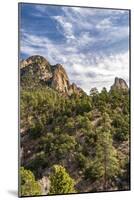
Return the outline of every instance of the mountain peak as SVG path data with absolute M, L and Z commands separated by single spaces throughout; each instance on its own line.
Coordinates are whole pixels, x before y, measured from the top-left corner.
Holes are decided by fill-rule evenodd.
M 118 90 L 123 89 L 124 90 L 128 90 L 128 86 L 125 80 L 121 78 L 115 77 L 115 79 L 114 83 L 111 87 L 111 90 L 116 90 L 114 89 Z
M 31 56 L 25 60 L 27 61 L 25 62 L 30 63 L 30 62 L 33 63 L 43 63 L 41 62 L 46 63 L 50 63 L 42 56 L 38 55 L 35 55 Z
M 42 56 L 36 55 L 35 55 L 28 57 L 25 61 L 24 59 L 20 61 L 20 68 L 26 67 L 27 66 L 31 64 L 35 64 L 40 65 L 38 64 L 43 65 L 44 63 L 44 65 L 48 64 L 46 65 L 50 65 L 48 61 Z
M 50 64 L 43 56 L 35 55 L 24 60 L 20 63 L 21 67 L 21 85 L 25 84 L 25 80 L 27 80 L 23 77 L 30 77 L 31 79 L 31 86 L 33 81 L 33 85 L 35 85 L 35 82 L 40 83 L 44 85 L 46 85 L 58 91 L 59 92 L 70 96 L 70 95 L 74 94 L 74 93 L 79 95 L 85 92 L 80 88 L 79 88 L 74 84 L 71 85 L 67 74 L 64 67 L 61 64 L 51 65 Z

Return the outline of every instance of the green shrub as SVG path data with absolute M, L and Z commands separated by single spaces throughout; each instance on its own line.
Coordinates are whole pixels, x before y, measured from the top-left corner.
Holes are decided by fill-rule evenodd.
M 50 194 L 61 194 L 74 193 L 76 192 L 74 188 L 75 182 L 70 176 L 67 172 L 65 168 L 60 165 L 54 165 L 52 170 L 53 170 L 52 174 L 50 176 L 50 183 L 51 181 L 50 188 Z
M 24 169 L 24 167 L 21 167 L 20 170 L 20 182 L 21 180 L 20 185 L 20 196 L 30 196 L 41 195 L 41 188 L 37 181 L 36 181 L 33 173 L 29 170 Z

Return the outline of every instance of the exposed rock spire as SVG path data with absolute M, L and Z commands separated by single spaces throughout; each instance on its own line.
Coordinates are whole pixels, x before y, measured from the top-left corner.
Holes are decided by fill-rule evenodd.
M 120 90 L 120 89 L 124 90 L 128 90 L 128 86 L 124 79 L 116 77 L 115 78 L 114 84 L 111 86 L 111 90 L 116 90 L 114 89 L 118 90 L 116 89 Z

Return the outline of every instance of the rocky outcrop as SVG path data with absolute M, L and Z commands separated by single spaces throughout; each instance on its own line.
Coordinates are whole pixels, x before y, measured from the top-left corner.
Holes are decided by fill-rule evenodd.
M 69 95 L 74 94 L 78 95 L 79 96 L 80 96 L 85 93 L 84 92 L 79 86 L 78 88 L 74 82 L 73 84 L 69 86 L 69 92 L 68 90 Z
M 116 77 L 113 85 L 111 86 L 111 90 L 128 90 L 128 86 L 124 79 Z
M 43 177 L 39 180 L 38 181 L 38 182 L 41 187 L 42 195 L 47 195 L 49 193 L 50 187 L 50 181 L 48 177 L 45 176 Z
M 50 64 L 44 57 L 37 55 L 36 56 L 32 56 L 27 59 L 20 62 L 20 67 L 21 73 L 20 71 L 21 79 L 21 85 L 23 86 L 26 80 L 26 79 L 30 80 L 30 85 L 35 85 L 35 81 L 36 82 L 38 86 L 38 84 L 46 85 L 54 89 L 63 94 L 71 96 L 72 94 L 81 95 L 85 92 L 80 88 L 78 87 L 73 83 L 74 84 L 70 84 L 70 82 L 66 72 L 64 68 L 61 64 L 51 65 Z
M 44 57 L 40 56 L 32 56 L 27 59 L 21 62 L 21 78 L 25 77 L 24 76 L 28 77 L 32 77 L 34 81 L 35 77 L 36 78 L 39 80 L 43 80 L 45 81 L 49 80 L 52 76 L 52 74 L 51 65 L 49 63 Z
M 69 79 L 64 68 L 63 69 L 62 65 L 58 64 L 53 67 L 54 68 L 52 80 L 51 84 L 52 88 L 53 88 L 60 92 L 67 93 L 68 93 L 70 84 Z

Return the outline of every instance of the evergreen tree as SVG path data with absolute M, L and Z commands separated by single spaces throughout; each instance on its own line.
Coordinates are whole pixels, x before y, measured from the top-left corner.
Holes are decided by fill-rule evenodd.
M 113 142 L 112 137 L 110 131 L 111 126 L 110 123 L 110 119 L 108 115 L 108 114 L 105 113 L 103 117 L 101 127 L 98 128 L 97 133 L 96 153 L 95 159 L 93 163 L 93 167 L 92 171 L 96 177 L 97 178 L 103 180 L 103 189 L 106 190 L 107 190 L 108 184 L 111 178 L 115 178 L 118 173 L 119 167 L 119 163 L 117 157 L 117 152 L 113 145 Z

